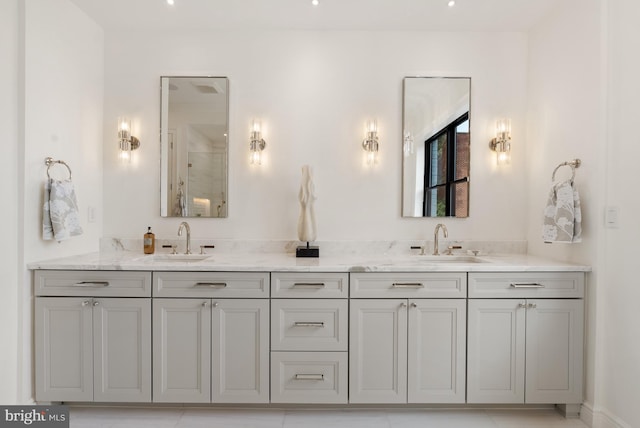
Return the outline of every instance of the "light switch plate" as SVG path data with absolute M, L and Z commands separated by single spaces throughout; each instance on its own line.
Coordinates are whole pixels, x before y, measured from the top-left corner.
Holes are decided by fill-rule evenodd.
M 605 228 L 619 228 L 619 212 L 618 207 L 610 206 L 606 207 L 605 216 Z

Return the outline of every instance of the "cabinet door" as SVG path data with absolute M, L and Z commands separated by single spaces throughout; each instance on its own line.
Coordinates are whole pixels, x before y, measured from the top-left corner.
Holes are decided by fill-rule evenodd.
M 226 403 L 269 403 L 269 299 L 221 299 L 212 302 L 212 401 Z
M 105 402 L 151 402 L 151 298 L 100 298 L 93 300 L 94 375 L 94 401 Z
M 367 300 L 353 299 L 350 303 L 350 336 L 349 373 L 350 403 L 405 403 L 407 398 L 407 301 L 403 299 L 389 299 Z
M 466 299 L 417 299 L 409 301 L 408 348 L 408 403 L 465 403 L 466 315 Z
M 92 322 L 91 298 L 59 298 L 37 297 L 35 304 L 35 325 L 36 401 L 93 401 Z
M 153 402 L 211 402 L 211 314 L 210 301 L 206 299 L 166 299 L 154 298 L 153 303 Z
M 468 304 L 468 359 L 467 382 L 467 403 L 524 403 L 525 349 L 525 321 L 526 317 L 525 300 L 511 299 L 469 299 Z
M 526 391 L 526 403 L 582 403 L 583 343 L 583 300 L 527 300 Z

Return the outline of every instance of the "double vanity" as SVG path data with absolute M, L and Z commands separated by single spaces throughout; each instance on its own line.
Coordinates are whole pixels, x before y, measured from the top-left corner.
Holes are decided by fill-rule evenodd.
M 557 404 L 576 414 L 583 399 L 583 342 L 585 275 L 589 268 L 519 255 L 483 257 L 462 255 L 330 256 L 317 259 L 297 259 L 291 254 L 149 255 L 122 252 L 92 254 L 30 264 L 34 272 L 35 320 L 36 400 L 40 402 L 357 404 Z

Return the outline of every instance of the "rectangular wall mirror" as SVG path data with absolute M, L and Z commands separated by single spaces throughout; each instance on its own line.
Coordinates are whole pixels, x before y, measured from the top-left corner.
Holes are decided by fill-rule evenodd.
M 402 192 L 402 217 L 468 217 L 469 213 L 470 132 L 470 101 L 471 79 L 459 77 L 406 77 L 403 81 L 403 169 Z
M 229 96 L 228 79 L 224 77 L 193 77 L 185 76 L 175 77 L 162 76 L 161 81 L 161 119 L 160 123 L 161 155 L 161 217 L 227 217 L 228 207 L 227 193 L 228 187 L 228 135 L 229 111 L 228 104 Z

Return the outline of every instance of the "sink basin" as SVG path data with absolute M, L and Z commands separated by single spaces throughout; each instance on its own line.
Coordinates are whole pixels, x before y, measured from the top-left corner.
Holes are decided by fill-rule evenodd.
M 211 255 L 203 254 L 205 255 L 197 254 L 159 254 L 151 257 L 151 260 L 155 262 L 178 262 L 182 263 L 187 262 L 196 262 L 205 260 L 211 257 Z
M 422 261 L 426 263 L 457 263 L 461 264 L 478 263 L 487 263 L 487 261 L 475 256 L 457 255 L 441 255 L 437 256 L 429 255 L 416 255 L 415 259 Z

